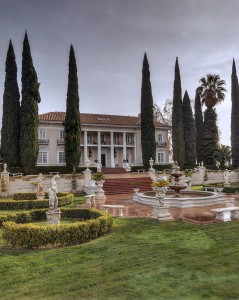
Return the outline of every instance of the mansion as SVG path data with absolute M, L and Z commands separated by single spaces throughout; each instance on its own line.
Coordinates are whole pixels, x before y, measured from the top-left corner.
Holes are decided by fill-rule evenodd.
M 80 141 L 81 147 L 81 153 L 80 166 L 84 166 L 89 159 L 92 166 L 98 163 L 103 167 L 122 167 L 126 161 L 130 166 L 137 165 L 142 165 L 141 134 L 141 128 L 140 117 L 115 115 L 96 114 L 80 113 L 81 123 L 81 136 Z M 64 140 L 65 133 L 63 123 L 65 116 L 65 112 L 51 112 L 39 115 L 39 130 L 38 135 L 39 149 L 37 165 L 65 165 Z M 169 163 L 169 151 L 168 132 L 171 127 L 155 121 L 156 158 L 155 164 L 165 163 Z

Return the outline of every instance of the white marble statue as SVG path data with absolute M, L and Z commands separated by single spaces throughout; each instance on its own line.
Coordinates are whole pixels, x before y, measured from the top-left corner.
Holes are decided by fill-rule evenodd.
M 227 168 L 224 173 L 224 184 L 226 185 L 230 185 L 230 178 L 231 174 L 229 170 L 228 172 Z
M 43 187 L 43 183 L 44 177 L 43 179 L 42 173 L 40 173 L 37 178 L 38 185 L 37 192 L 37 193 L 41 193 L 40 194 L 44 192 Z
M 58 188 L 56 183 L 56 179 L 59 179 L 59 175 L 54 175 L 52 179 L 50 184 L 48 192 L 49 192 L 49 209 L 52 210 L 57 210 L 58 204 L 58 196 L 57 198 Z

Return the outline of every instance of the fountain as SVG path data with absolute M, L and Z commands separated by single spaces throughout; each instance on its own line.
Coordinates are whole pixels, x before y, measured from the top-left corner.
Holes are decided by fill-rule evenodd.
M 171 175 L 173 178 L 175 182 L 175 184 L 173 185 L 169 185 L 169 188 L 175 192 L 175 193 L 174 197 L 179 198 L 177 197 L 181 197 L 181 196 L 180 192 L 188 187 L 185 185 L 181 185 L 179 184 L 180 178 L 182 175 L 181 171 L 180 173 L 180 168 L 177 163 L 176 161 L 175 164 L 172 169 Z
M 166 193 L 165 197 L 161 197 L 160 201 L 155 190 L 146 192 L 139 192 L 133 195 L 133 201 L 143 204 L 149 205 L 155 207 L 155 206 L 159 207 L 159 203 L 163 201 L 164 205 L 170 208 L 182 208 L 203 207 L 226 204 L 226 196 L 223 194 L 217 192 L 201 191 L 186 190 L 188 186 L 179 184 L 180 178 L 183 175 L 178 165 L 176 163 L 172 169 L 171 175 L 176 183 L 168 186 L 169 190 Z M 153 172 L 155 182 L 158 179 L 156 174 Z M 151 166 L 151 169 L 155 170 Z

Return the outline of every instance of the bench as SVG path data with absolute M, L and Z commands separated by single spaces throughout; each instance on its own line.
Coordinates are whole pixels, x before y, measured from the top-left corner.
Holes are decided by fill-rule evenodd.
M 60 173 L 58 172 L 49 172 L 50 175 L 58 175 Z
M 87 204 L 91 204 L 91 201 L 94 205 L 95 203 L 95 196 L 96 198 L 95 194 L 89 194 L 91 195 L 86 195 L 85 198 L 85 203 Z
M 137 169 L 138 174 L 140 172 L 145 172 L 145 169 Z
M 207 191 L 217 192 L 217 187 L 207 186 L 206 187 L 205 185 L 204 190 Z
M 23 173 L 10 173 L 10 176 L 14 177 L 12 178 L 18 177 L 16 178 L 21 178 L 22 180 L 23 176 Z
M 118 216 L 121 217 L 123 216 L 123 212 L 122 211 L 124 207 L 124 205 L 102 205 L 102 206 L 108 213 L 108 209 L 111 208 L 117 208 L 118 210 Z
M 229 221 L 231 221 L 231 217 L 233 219 L 239 219 L 239 207 L 232 206 L 234 207 L 229 207 L 219 208 L 211 209 L 211 211 L 216 213 L 216 219 L 224 222 Z

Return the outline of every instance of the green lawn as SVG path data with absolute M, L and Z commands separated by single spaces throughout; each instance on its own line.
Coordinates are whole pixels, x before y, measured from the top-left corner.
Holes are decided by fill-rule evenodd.
M 114 225 L 110 234 L 88 243 L 77 246 L 56 249 L 36 250 L 8 250 L 0 236 L 0 299 L 123 299 L 186 299 L 190 300 L 199 299 L 239 299 L 239 291 L 238 287 L 239 277 L 239 222 L 236 221 L 203 226 L 181 222 L 183 221 L 159 223 L 150 219 L 134 219 L 114 218 Z

